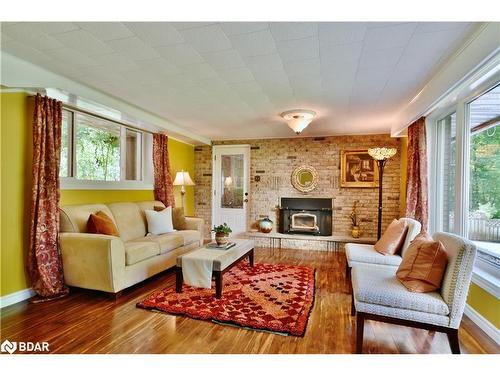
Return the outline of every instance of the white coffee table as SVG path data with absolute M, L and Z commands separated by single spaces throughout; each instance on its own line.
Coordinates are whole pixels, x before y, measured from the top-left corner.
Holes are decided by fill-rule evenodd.
M 235 239 L 231 240 L 237 244 L 235 246 L 227 250 L 212 249 L 205 247 L 200 248 L 189 253 L 190 256 L 198 256 L 202 258 L 210 259 L 213 261 L 212 270 L 212 278 L 215 279 L 216 288 L 215 297 L 219 300 L 222 296 L 222 280 L 223 274 L 244 259 L 248 257 L 251 268 L 254 266 L 254 241 L 246 239 Z M 176 260 L 176 292 L 181 294 L 182 290 L 183 281 L 182 262 L 182 256 L 178 256 Z

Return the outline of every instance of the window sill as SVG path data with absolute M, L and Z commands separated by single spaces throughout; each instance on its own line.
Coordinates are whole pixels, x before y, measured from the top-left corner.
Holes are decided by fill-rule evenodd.
M 79 180 L 72 178 L 60 178 L 60 189 L 63 190 L 153 190 L 153 184 L 142 181 L 99 181 L 83 180 Z
M 500 300 L 500 282 L 499 273 L 500 255 L 498 249 L 498 244 L 494 243 L 489 243 L 477 241 L 472 241 L 477 245 L 478 251 L 476 261 L 474 267 L 472 278 L 472 282 L 473 282 L 480 287 Z

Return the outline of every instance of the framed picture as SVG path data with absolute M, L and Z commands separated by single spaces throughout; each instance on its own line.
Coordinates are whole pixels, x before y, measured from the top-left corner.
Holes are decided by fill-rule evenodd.
M 379 183 L 378 169 L 376 162 L 368 153 L 368 149 L 359 149 L 355 150 L 341 150 L 341 187 L 373 188 L 378 187 Z

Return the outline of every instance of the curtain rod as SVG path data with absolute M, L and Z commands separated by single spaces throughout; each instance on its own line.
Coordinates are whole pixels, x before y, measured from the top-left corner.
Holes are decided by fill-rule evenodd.
M 150 130 L 144 129 L 119 120 L 104 116 L 88 110 L 82 109 L 76 106 L 69 104 L 63 102 L 62 107 L 63 105 L 63 108 L 82 113 L 95 117 L 108 121 L 117 123 L 123 126 L 139 131 L 151 134 L 155 134 L 155 132 Z M 34 98 L 37 96 L 35 95 L 30 95 L 29 98 Z

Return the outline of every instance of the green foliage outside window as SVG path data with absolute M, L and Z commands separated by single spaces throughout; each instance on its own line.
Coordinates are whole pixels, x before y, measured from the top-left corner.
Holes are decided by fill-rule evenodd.
M 500 124 L 496 126 L 482 131 L 471 136 L 470 171 L 470 213 L 478 212 L 478 211 L 485 214 L 488 218 L 500 219 Z

